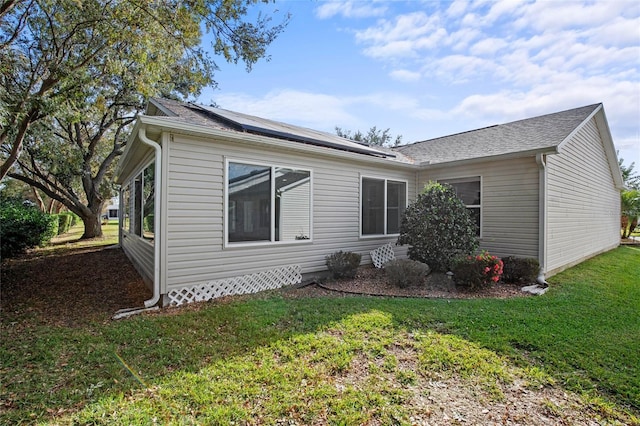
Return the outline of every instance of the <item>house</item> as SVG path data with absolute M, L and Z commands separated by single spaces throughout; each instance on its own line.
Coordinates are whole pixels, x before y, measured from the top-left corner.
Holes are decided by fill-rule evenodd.
M 603 106 L 597 104 L 393 148 L 371 147 L 329 134 L 221 109 L 162 99 L 151 99 L 146 115 L 139 116 L 117 170 L 117 181 L 121 186 L 120 246 L 153 289 L 154 296 L 146 305 L 187 303 L 232 294 L 253 292 L 299 282 L 306 276 L 326 271 L 325 256 L 339 250 L 361 252 L 364 264 L 370 262 L 369 251 L 388 243 L 395 244 L 404 210 L 428 180 L 451 183 L 477 220 L 481 247 L 499 256 L 535 257 L 541 262 L 541 279 L 619 245 L 621 176 Z M 395 247 L 397 257 L 406 256 L 406 247 Z
M 103 208 L 103 217 L 109 220 L 115 220 L 119 218 L 118 211 L 119 213 L 119 199 L 117 196 L 111 198 L 109 204 Z

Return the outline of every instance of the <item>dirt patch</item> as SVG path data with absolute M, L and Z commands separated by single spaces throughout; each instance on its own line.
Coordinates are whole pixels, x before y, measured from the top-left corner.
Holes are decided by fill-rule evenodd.
M 151 292 L 120 248 L 96 248 L 76 249 L 62 254 L 43 256 L 31 254 L 15 259 L 8 259 L 2 263 L 0 295 L 0 306 L 3 322 L 14 323 L 29 318 L 31 323 L 73 327 L 83 325 L 93 321 L 106 321 L 119 309 L 140 306 L 151 296 Z
M 328 295 L 332 292 L 338 292 L 346 294 L 361 294 L 374 296 L 444 298 L 450 299 L 489 298 L 501 298 L 524 297 L 530 294 L 521 291 L 522 284 L 497 283 L 489 287 L 472 291 L 456 287 L 455 282 L 444 273 L 432 273 L 427 276 L 423 285 L 406 288 L 399 288 L 389 283 L 386 275 L 383 269 L 378 269 L 370 265 L 359 267 L 355 278 L 351 279 L 331 280 L 325 280 L 314 283 L 310 286 L 288 291 L 309 296 L 319 296 Z

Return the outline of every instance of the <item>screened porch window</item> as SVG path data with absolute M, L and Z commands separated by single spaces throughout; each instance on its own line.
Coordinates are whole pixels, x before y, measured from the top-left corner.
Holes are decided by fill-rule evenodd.
M 311 174 L 309 170 L 235 162 L 229 162 L 227 169 L 226 231 L 227 230 L 227 243 L 258 242 L 271 242 L 309 240 L 311 236 Z
M 361 184 L 361 235 L 387 235 L 398 234 L 402 217 L 406 208 L 407 198 L 407 186 L 406 182 L 395 181 L 383 179 L 367 178 L 363 177 Z

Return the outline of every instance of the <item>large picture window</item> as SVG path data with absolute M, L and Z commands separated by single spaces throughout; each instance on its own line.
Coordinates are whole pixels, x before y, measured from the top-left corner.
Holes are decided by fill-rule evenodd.
M 467 208 L 476 224 L 477 228 L 477 235 L 481 236 L 481 178 L 478 176 L 476 177 L 449 179 L 438 180 L 438 182 L 451 185 L 454 189 L 457 195 L 463 202 Z
M 311 172 L 307 170 L 236 162 L 229 162 L 227 169 L 227 186 L 226 215 L 227 243 L 253 242 L 272 242 L 306 240 L 311 239 Z
M 399 234 L 400 224 L 406 208 L 407 200 L 407 186 L 406 182 L 363 177 L 361 184 L 361 235 L 390 235 Z

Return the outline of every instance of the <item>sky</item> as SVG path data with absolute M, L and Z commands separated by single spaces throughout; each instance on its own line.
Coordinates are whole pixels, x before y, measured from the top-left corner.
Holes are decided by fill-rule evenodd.
M 207 87 L 196 101 L 205 104 L 215 103 L 222 108 L 333 133 L 336 126 L 343 130 L 367 132 L 373 126 L 402 137 L 402 143 L 409 143 L 597 103 L 603 103 L 615 146 L 626 166 L 635 161 L 635 171 L 640 172 L 640 2 L 616 0 L 602 1 L 457 1 L 333 1 L 289 0 L 261 7 L 263 13 L 274 13 L 274 22 L 280 22 L 285 14 L 291 14 L 290 23 L 268 49 L 268 59 L 261 59 L 249 73 L 243 63 L 235 65 L 218 61 L 217 87 Z

